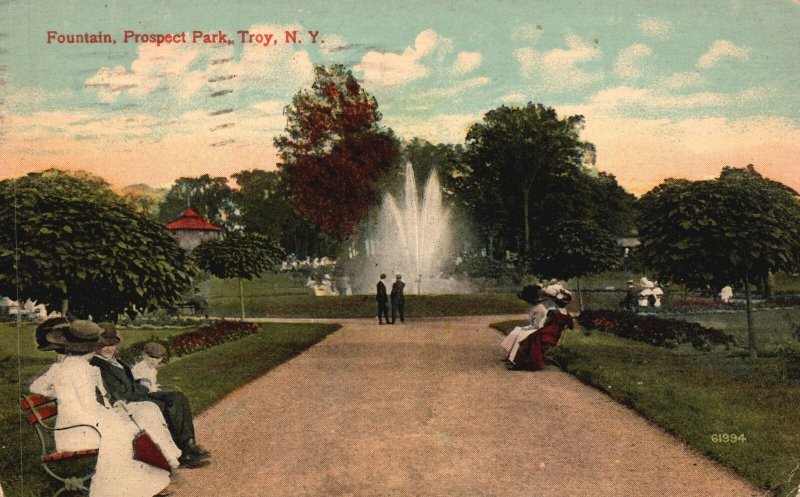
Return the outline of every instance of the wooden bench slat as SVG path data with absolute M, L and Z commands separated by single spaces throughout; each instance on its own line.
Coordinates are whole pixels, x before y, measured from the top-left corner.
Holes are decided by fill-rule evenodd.
M 54 462 L 91 457 L 98 455 L 98 449 L 86 449 L 88 450 L 61 452 L 46 455 L 41 458 L 42 462 Z
M 32 407 L 37 407 L 44 404 L 56 403 L 56 399 L 36 394 L 30 394 L 20 399 L 20 404 L 23 409 L 29 409 Z
M 58 408 L 56 404 L 49 405 L 45 405 L 34 409 L 39 416 L 40 420 L 45 420 L 57 415 L 58 413 Z M 36 425 L 39 421 L 37 418 L 35 413 L 31 410 L 27 410 L 26 413 L 28 420 L 31 425 Z

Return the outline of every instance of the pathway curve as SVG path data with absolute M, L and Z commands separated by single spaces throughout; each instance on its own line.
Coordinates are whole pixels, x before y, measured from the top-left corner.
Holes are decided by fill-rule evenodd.
M 600 392 L 555 369 L 539 372 L 508 372 L 501 360 L 500 335 L 487 326 L 501 317 L 476 317 L 427 319 L 394 326 L 379 326 L 371 320 L 340 320 L 344 327 L 307 351 L 232 394 L 197 419 L 198 438 L 214 455 L 210 467 L 179 472 L 175 497 L 348 496 L 594 496 L 710 496 L 743 497 L 763 494 L 732 472 L 689 450 L 686 446 Z

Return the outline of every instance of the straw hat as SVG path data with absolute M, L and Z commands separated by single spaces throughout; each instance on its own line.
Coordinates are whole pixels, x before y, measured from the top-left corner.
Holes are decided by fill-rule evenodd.
M 69 352 L 88 352 L 92 350 L 100 337 L 102 330 L 97 324 L 87 320 L 77 320 L 70 323 L 68 327 L 60 326 L 50 331 L 46 334 L 46 340 L 51 343 L 60 347 Z

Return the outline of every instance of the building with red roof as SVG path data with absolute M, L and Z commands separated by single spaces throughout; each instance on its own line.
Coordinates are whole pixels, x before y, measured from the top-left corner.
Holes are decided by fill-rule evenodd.
M 209 222 L 190 207 L 187 207 L 180 217 L 164 225 L 166 229 L 170 231 L 176 239 L 180 247 L 185 250 L 190 251 L 197 247 L 201 242 L 211 239 L 219 239 L 224 229 Z

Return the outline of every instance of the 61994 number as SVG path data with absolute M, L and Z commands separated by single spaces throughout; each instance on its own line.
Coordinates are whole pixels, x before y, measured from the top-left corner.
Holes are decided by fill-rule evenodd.
M 723 434 L 711 434 L 711 441 L 714 443 L 742 443 L 746 442 L 746 438 L 744 434 L 730 434 L 727 433 Z

